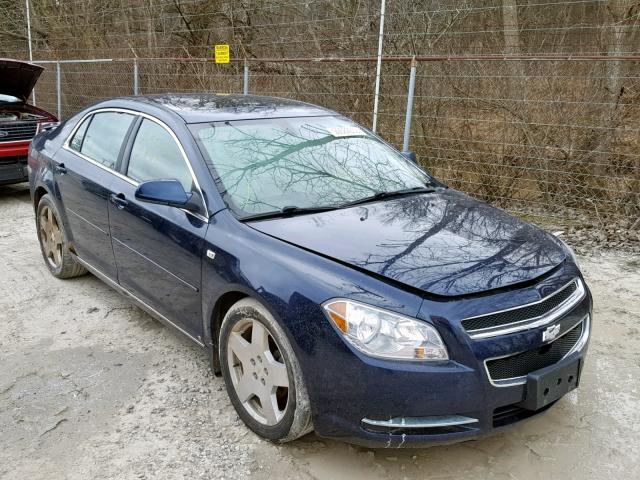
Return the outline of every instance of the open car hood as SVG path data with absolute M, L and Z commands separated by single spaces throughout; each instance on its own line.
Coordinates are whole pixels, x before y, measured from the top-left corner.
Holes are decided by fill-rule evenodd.
M 16 60 L 0 58 L 0 94 L 10 95 L 18 98 L 26 102 L 44 68 L 30 63 Z
M 276 238 L 328 257 L 435 295 L 450 296 L 473 294 L 533 280 L 551 270 L 565 260 L 565 252 L 560 242 L 551 235 L 496 208 L 450 189 L 438 193 L 410 196 L 332 211 L 293 217 L 249 222 L 251 227 Z

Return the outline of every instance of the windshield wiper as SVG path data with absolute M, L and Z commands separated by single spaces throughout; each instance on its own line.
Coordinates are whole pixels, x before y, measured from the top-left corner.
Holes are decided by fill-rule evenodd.
M 390 198 L 416 194 L 428 193 L 432 193 L 436 191 L 436 189 L 431 187 L 415 187 L 411 188 L 388 192 L 378 192 L 370 196 L 362 198 L 361 199 L 346 203 L 340 205 L 340 208 L 348 207 L 367 203 Z
M 330 206 L 308 207 L 286 206 L 278 210 L 250 215 L 238 219 L 243 222 L 257 220 L 286 217 L 330 211 L 349 207 L 388 198 L 417 194 L 432 193 L 437 189 L 430 187 L 414 187 L 412 188 L 389 192 L 379 192 L 373 195 L 351 202 Z
M 279 218 L 307 214 L 336 210 L 338 207 L 333 206 L 315 207 L 308 207 L 286 206 L 279 210 L 268 212 L 251 215 L 241 218 L 240 221 L 247 221 L 264 219 L 275 218 Z

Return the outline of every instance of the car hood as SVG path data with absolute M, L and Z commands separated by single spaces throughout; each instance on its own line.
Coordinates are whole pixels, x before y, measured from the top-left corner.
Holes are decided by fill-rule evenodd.
M 563 262 L 566 256 L 562 244 L 551 235 L 502 211 L 449 188 L 433 194 L 416 195 L 321 213 L 268 220 L 249 222 L 250 226 L 264 233 L 295 245 L 434 295 L 447 296 L 467 295 L 504 287 L 532 280 L 544 274 Z
M 16 97 L 26 102 L 38 79 L 44 68 L 40 66 L 29 63 L 16 60 L 4 59 L 0 59 L 0 93 Z

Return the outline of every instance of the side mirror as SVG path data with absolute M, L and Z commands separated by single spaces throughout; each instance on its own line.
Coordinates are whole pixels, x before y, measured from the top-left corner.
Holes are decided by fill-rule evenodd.
M 415 153 L 416 152 L 403 151 L 402 154 L 403 156 L 415 164 L 417 164 L 417 157 Z
M 165 205 L 179 208 L 183 208 L 192 211 L 198 211 L 198 205 L 192 202 L 193 193 L 187 193 L 180 182 L 174 179 L 164 179 L 162 180 L 153 180 L 144 182 L 139 185 L 135 192 L 135 198 L 143 202 Z

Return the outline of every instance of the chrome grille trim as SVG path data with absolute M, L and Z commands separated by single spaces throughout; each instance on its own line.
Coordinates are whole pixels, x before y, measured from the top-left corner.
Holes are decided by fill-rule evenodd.
M 366 418 L 362 418 L 362 423 L 369 425 L 381 427 L 397 429 L 397 428 L 410 429 L 433 428 L 438 428 L 465 425 L 474 423 L 478 423 L 478 419 L 459 415 L 446 415 L 442 416 L 414 417 L 395 417 L 388 420 L 377 420 Z
M 553 340 L 554 342 L 561 338 L 582 323 L 583 323 L 582 332 L 580 337 L 574 345 L 556 364 L 568 357 L 574 353 L 581 350 L 586 344 L 590 334 L 590 323 L 591 319 L 590 315 L 586 315 L 586 316 L 569 328 L 560 336 Z M 497 380 L 492 379 L 488 366 L 488 362 L 505 358 L 517 355 L 524 352 L 515 352 L 506 355 L 484 359 L 483 365 L 484 363 L 485 372 L 490 383 L 495 387 L 509 387 L 526 384 L 527 376 L 523 376 Z
M 23 121 L 19 122 L 0 122 L 0 132 L 2 132 L 2 136 L 0 136 L 0 142 L 23 141 L 31 140 L 36 135 L 37 129 L 37 122 L 33 121 Z
M 499 314 L 499 313 L 517 310 L 541 303 L 560 293 L 574 283 L 576 288 L 572 295 L 559 305 L 543 315 L 512 323 L 488 328 L 473 330 L 467 330 L 467 332 L 472 339 L 480 339 L 493 337 L 508 334 L 540 327 L 551 323 L 565 314 L 584 298 L 586 294 L 586 290 L 581 279 L 577 278 L 572 280 L 551 294 L 537 301 L 510 308 L 465 318 L 462 321 Z

